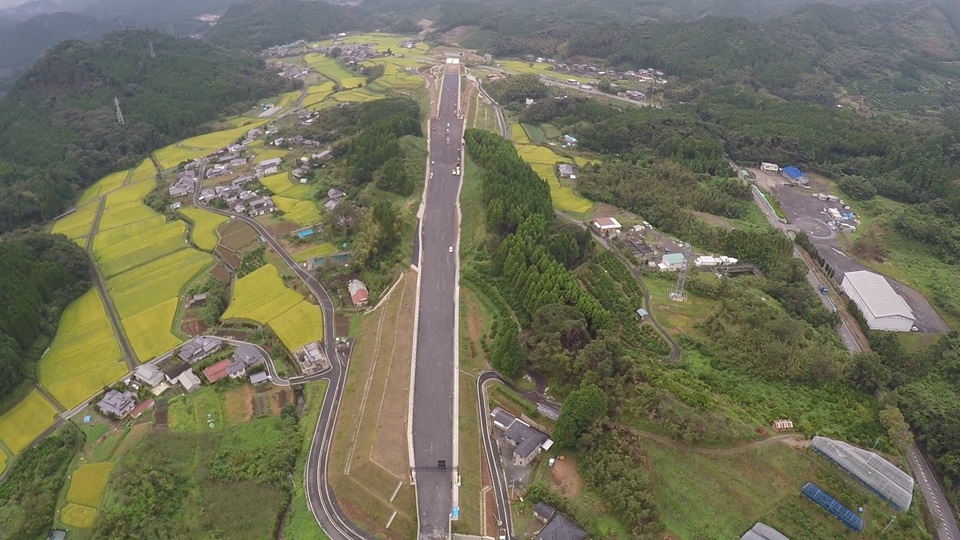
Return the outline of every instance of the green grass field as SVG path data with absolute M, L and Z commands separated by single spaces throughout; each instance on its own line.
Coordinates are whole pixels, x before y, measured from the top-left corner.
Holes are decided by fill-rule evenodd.
M 0 450 L 0 474 L 1 474 L 5 471 L 6 467 L 7 456 L 6 452 L 1 449 Z
M 205 211 L 192 207 L 180 208 L 179 212 L 188 218 L 193 224 L 191 234 L 191 238 L 196 246 L 206 251 L 213 251 L 216 247 L 219 241 L 219 237 L 217 233 L 217 227 L 223 223 L 229 221 L 227 217 Z
M 41 394 L 38 390 L 34 389 L 24 398 L 0 416 L 0 439 L 12 453 L 18 454 L 46 429 L 52 425 L 57 411 Z
M 76 406 L 106 386 L 121 378 L 127 371 L 121 352 L 101 301 L 95 289 L 91 289 L 67 306 L 62 315 L 55 337 L 46 353 L 41 359 L 38 366 L 39 382 L 65 407 L 70 408 Z
M 136 314 L 122 319 L 121 323 L 135 354 L 142 363 L 181 344 L 182 340 L 172 334 L 170 328 L 178 307 L 178 298 L 173 298 Z
M 324 243 L 316 244 L 299 251 L 292 253 L 294 260 L 298 262 L 304 262 L 311 258 L 327 256 L 338 252 L 337 247 L 328 242 Z
M 172 431 L 182 431 L 199 433 L 209 431 L 222 430 L 225 426 L 223 399 L 221 394 L 216 391 L 213 387 L 207 386 L 188 396 L 180 396 L 169 401 L 168 418 L 169 426 Z M 213 429 L 209 426 L 213 422 Z
M 60 513 L 60 521 L 66 525 L 82 529 L 88 529 L 93 527 L 97 513 L 97 509 L 85 506 L 70 503 L 63 507 Z
M 210 255 L 193 249 L 184 249 L 107 280 L 107 287 L 110 295 L 121 318 L 129 317 L 171 299 L 177 299 L 183 286 L 212 261 Z M 165 326 L 171 325 L 169 320 Z
M 151 159 L 147 158 L 136 167 L 131 174 L 130 183 L 134 183 L 153 178 L 157 173 L 156 168 L 155 168 Z
M 252 151 L 255 157 L 252 161 L 255 164 L 268 159 L 272 159 L 277 157 L 284 158 L 289 154 L 289 150 L 267 145 L 265 147 L 265 141 L 259 140 L 248 146 L 248 149 Z
M 105 463 L 93 463 L 80 465 L 72 474 L 66 497 L 68 502 L 94 508 L 99 508 L 101 498 L 114 463 Z
M 79 207 L 72 213 L 54 222 L 51 231 L 52 233 L 63 234 L 69 238 L 81 238 L 87 235 L 92 227 L 98 206 L 98 202 L 92 202 Z
M 542 144 L 546 142 L 546 138 L 544 132 L 538 126 L 534 126 L 529 124 L 520 124 L 526 134 L 531 143 L 536 144 Z
M 285 287 L 275 267 L 268 264 L 240 279 L 235 284 L 229 306 L 223 315 L 223 319 L 238 318 L 253 320 L 268 325 L 281 339 L 288 348 L 292 350 L 319 338 L 322 333 L 322 320 L 319 308 L 308 303 L 296 292 Z
M 284 212 L 284 219 L 294 222 L 302 226 L 308 226 L 317 223 L 320 219 L 320 214 L 316 204 L 310 200 L 304 200 L 277 195 L 272 198 L 277 207 Z
M 122 186 L 128 174 L 127 170 L 112 173 L 102 178 L 93 184 L 84 191 L 77 203 L 79 205 L 83 204 L 108 193 Z

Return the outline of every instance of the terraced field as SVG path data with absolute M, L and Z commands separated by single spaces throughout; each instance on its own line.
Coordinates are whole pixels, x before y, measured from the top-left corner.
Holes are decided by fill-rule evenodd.
M 156 170 L 151 160 L 147 158 L 136 168 L 132 171 L 130 178 L 130 183 L 134 183 L 149 179 L 156 175 Z
M 555 173 L 555 164 L 559 162 L 570 161 L 545 147 L 529 144 L 519 144 L 515 134 L 515 146 L 519 154 L 550 187 L 553 206 L 559 210 L 577 213 L 584 213 L 591 209 L 593 205 L 590 201 L 575 194 L 571 188 L 562 186 Z M 526 140 L 526 134 L 519 124 L 512 124 L 512 136 L 517 129 L 523 134 Z
M 240 279 L 235 284 L 229 306 L 223 315 L 223 319 L 238 318 L 251 320 L 266 324 L 274 331 L 288 349 L 293 350 L 322 337 L 322 319 L 320 309 L 304 300 L 300 294 L 285 287 L 276 268 L 268 264 Z
M 72 213 L 54 222 L 51 233 L 63 234 L 72 239 L 79 240 L 80 245 L 83 245 L 85 238 L 90 231 L 99 205 L 96 201 L 92 201 L 78 208 Z
M 191 238 L 194 244 L 205 251 L 213 251 L 216 247 L 219 241 L 219 237 L 216 231 L 218 226 L 228 221 L 227 217 L 205 211 L 192 207 L 188 207 L 179 209 L 179 212 L 192 222 Z
M 184 237 L 187 227 L 181 220 L 164 224 L 164 217 L 158 215 L 152 218 L 117 227 L 97 234 L 94 239 L 93 253 L 103 274 L 108 278 L 162 256 L 187 246 Z
M 60 520 L 63 524 L 81 529 L 88 529 L 94 526 L 97 510 L 86 506 L 69 503 L 61 509 Z
M 419 74 L 407 72 L 407 68 L 416 69 L 424 64 L 415 60 L 407 58 L 399 58 L 385 57 L 363 62 L 363 66 L 383 65 L 385 70 L 383 75 L 367 86 L 368 89 L 384 92 L 391 90 L 398 91 L 412 91 L 425 85 Z
M 78 206 L 90 201 L 100 196 L 110 192 L 122 186 L 128 175 L 128 170 L 112 173 L 99 180 L 85 190 L 77 202 Z
M 38 390 L 34 389 L 24 398 L 0 416 L 0 440 L 15 455 L 19 453 L 45 430 L 53 424 L 57 410 L 42 396 Z
M 341 88 L 356 88 L 365 83 L 367 77 L 359 76 L 346 70 L 338 63 L 336 59 L 317 54 L 309 54 L 305 56 L 305 60 L 312 69 L 333 81 Z
M 169 169 L 175 167 L 181 163 L 206 155 L 215 150 L 225 147 L 243 137 L 249 130 L 264 124 L 268 120 L 259 120 L 246 125 L 193 137 L 168 146 L 154 152 L 154 156 L 164 169 Z M 282 99 L 290 100 L 289 94 L 284 94 Z M 299 95 L 299 91 L 292 94 Z
M 333 99 L 339 102 L 363 102 L 370 101 L 382 98 L 384 95 L 376 94 L 365 88 L 357 88 L 355 89 L 334 93 Z
M 317 223 L 320 219 L 320 214 L 317 205 L 310 196 L 310 187 L 303 184 L 295 184 L 290 181 L 288 173 L 284 172 L 265 177 L 261 180 L 262 184 L 275 194 L 272 198 L 278 208 L 284 212 L 283 218 L 303 226 L 308 226 Z
M 69 503 L 77 504 L 97 509 L 110 473 L 113 467 L 112 463 L 107 462 L 103 463 L 93 463 L 81 465 L 72 473 L 66 498 Z
M 66 408 L 71 408 L 81 403 L 101 389 L 122 377 L 127 371 L 120 349 L 100 298 L 96 290 L 91 289 L 67 306 L 63 313 L 53 341 L 38 365 L 39 383 Z
M 176 314 L 178 305 L 178 299 L 174 298 L 122 320 L 122 325 L 135 354 L 142 363 L 180 345 L 183 340 L 173 335 L 170 328 Z

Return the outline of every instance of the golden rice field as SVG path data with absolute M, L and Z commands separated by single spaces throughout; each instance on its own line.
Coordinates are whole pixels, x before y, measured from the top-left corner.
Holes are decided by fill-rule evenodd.
M 142 199 L 154 188 L 155 183 L 151 182 L 141 182 L 136 184 L 124 187 L 111 193 L 106 197 L 106 203 L 105 212 L 112 208 L 110 207 L 126 205 L 132 203 L 142 203 Z
M 179 298 L 182 288 L 196 275 L 211 263 L 211 255 L 192 249 L 184 249 L 109 279 L 106 284 L 119 316 L 124 319 L 172 299 Z M 162 323 L 158 331 L 169 327 L 173 320 L 168 320 Z
M 335 84 L 331 81 L 325 81 L 320 83 L 309 86 L 307 90 L 307 95 L 311 95 L 329 93 L 335 89 Z
M 586 212 L 592 208 L 594 203 L 575 194 L 571 188 L 562 186 L 555 173 L 555 163 L 567 160 L 545 147 L 527 144 L 515 144 L 519 155 L 532 166 L 533 170 L 549 185 L 553 206 L 559 210 L 578 213 Z M 519 124 L 513 124 L 512 129 L 516 126 L 520 128 Z
M 74 407 L 125 375 L 127 371 L 120 349 L 100 298 L 96 290 L 92 289 L 68 305 L 63 312 L 54 338 L 49 349 L 38 362 L 39 383 L 67 409 Z
M 135 354 L 142 363 L 180 345 L 183 341 L 171 333 L 170 328 L 178 307 L 178 299 L 174 298 L 121 320 L 122 325 Z
M 88 529 L 93 527 L 97 513 L 97 509 L 77 504 L 69 503 L 62 508 L 60 515 L 60 520 L 63 524 L 81 529 Z
M 276 107 L 285 107 L 289 105 L 295 101 L 300 95 L 301 91 L 293 91 L 287 93 L 281 94 L 277 101 Z M 252 129 L 253 125 L 247 126 L 248 130 Z
M 267 324 L 277 334 L 288 349 L 293 350 L 322 337 L 322 320 L 320 308 L 307 303 L 299 293 L 285 287 L 276 268 L 268 264 L 238 280 L 235 285 L 229 306 L 223 315 L 223 319 L 238 318 L 248 319 Z
M 93 249 L 95 257 L 104 275 L 108 278 L 187 246 L 184 237 L 186 226 L 181 220 L 163 224 L 164 217 L 158 215 L 157 218 L 139 221 L 129 225 L 108 230 L 95 236 Z M 142 228 L 150 224 L 154 225 L 152 229 L 142 230 Z
M 111 471 L 113 467 L 113 463 L 93 463 L 80 465 L 71 475 L 70 482 L 66 497 L 66 502 L 90 507 L 95 509 L 99 507 L 101 498 Z
M 219 237 L 216 230 L 219 225 L 228 221 L 227 217 L 211 212 L 204 211 L 193 207 L 185 207 L 178 210 L 192 222 L 191 238 L 196 246 L 206 251 L 213 251 L 216 247 L 219 241 Z
M 77 208 L 74 212 L 57 220 L 52 227 L 51 233 L 63 234 L 72 239 L 85 237 L 90 231 L 100 202 L 93 201 Z
M 372 44 L 374 49 L 380 52 L 386 53 L 389 48 L 395 54 L 423 54 L 430 50 L 430 46 L 422 41 L 417 42 L 414 46 L 413 50 L 409 50 L 405 47 L 401 47 L 400 43 L 411 38 L 410 36 L 382 33 L 365 34 L 351 35 L 339 38 L 342 44 L 363 44 L 367 43 Z M 318 43 L 321 45 L 328 45 L 332 44 L 333 40 L 327 40 Z
M 246 125 L 193 137 L 163 148 L 154 152 L 154 156 L 164 169 L 173 168 L 183 162 L 198 158 L 228 145 L 242 138 L 249 130 L 264 124 L 268 121 L 264 119 Z M 290 94 L 294 94 L 295 98 L 300 92 L 294 92 L 280 96 L 284 99 L 290 100 Z
M 157 173 L 155 168 L 151 159 L 147 158 L 136 167 L 131 174 L 129 182 L 134 183 L 153 178 Z
M 424 82 L 418 74 L 405 71 L 407 67 L 415 68 L 424 64 L 415 60 L 406 58 L 405 59 L 385 57 L 363 62 L 360 64 L 364 66 L 383 65 L 385 69 L 384 74 L 366 87 L 369 89 L 384 92 L 397 89 L 412 90 L 424 86 Z
M 384 97 L 383 95 L 375 94 L 364 88 L 356 89 L 338 92 L 334 94 L 333 99 L 339 102 L 363 102 L 375 100 Z
M 320 214 L 315 201 L 292 198 L 276 195 L 271 198 L 277 207 L 284 212 L 283 218 L 303 226 L 308 226 L 317 223 L 320 219 Z
M 6 467 L 7 456 L 6 452 L 1 449 L 0 450 L 0 474 L 1 474 L 5 471 Z
M 529 63 L 525 61 L 513 60 L 495 60 L 495 64 L 508 71 L 518 73 L 534 73 L 539 75 L 561 80 L 573 79 L 579 82 L 589 82 L 594 79 L 586 77 L 554 71 L 548 63 Z
M 152 218 L 158 215 L 155 211 L 139 202 L 133 202 L 121 205 L 109 205 L 110 199 L 114 195 L 120 194 L 120 192 L 116 192 L 108 197 L 108 204 L 103 211 L 99 225 L 99 230 L 103 231 L 118 227 L 121 227 L 139 221 Z
M 76 204 L 81 205 L 94 199 L 100 196 L 108 193 L 122 186 L 127 177 L 129 171 L 125 170 L 109 174 L 96 182 L 85 190 Z
M 181 141 L 160 149 L 153 152 L 154 157 L 164 170 L 170 169 L 176 167 L 181 163 L 201 157 L 209 153 L 209 151 L 203 148 L 185 147 Z
M 332 94 L 332 91 L 328 91 L 326 92 L 322 92 L 311 94 L 305 97 L 301 105 L 306 108 L 317 105 L 323 102 Z
M 261 183 L 275 194 L 282 194 L 295 186 L 290 180 L 289 173 L 283 172 L 272 175 L 266 176 L 261 179 Z
M 354 88 L 365 83 L 366 78 L 355 74 L 345 69 L 338 63 L 336 59 L 317 54 L 309 54 L 304 57 L 308 65 L 315 71 L 336 82 L 339 87 L 344 88 Z
M 514 141 L 515 145 L 522 144 L 529 144 L 530 140 L 526 132 L 523 128 L 521 124 L 513 123 L 510 127 L 510 131 L 512 140 Z
M 45 430 L 53 424 L 57 411 L 41 394 L 38 390 L 34 389 L 29 394 L 0 416 L 0 439 L 13 454 L 18 454 Z
M 327 242 L 313 245 L 291 254 L 296 262 L 304 262 L 311 258 L 322 257 L 334 254 L 338 252 L 337 248 L 332 243 Z

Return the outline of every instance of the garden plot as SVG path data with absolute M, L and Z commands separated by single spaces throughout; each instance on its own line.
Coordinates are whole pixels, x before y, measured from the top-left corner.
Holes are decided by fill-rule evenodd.
M 63 313 L 54 338 L 49 349 L 41 359 L 38 366 L 39 382 L 66 408 L 74 407 L 124 375 L 127 371 L 119 347 L 103 305 L 96 290 L 91 289 L 67 306 Z

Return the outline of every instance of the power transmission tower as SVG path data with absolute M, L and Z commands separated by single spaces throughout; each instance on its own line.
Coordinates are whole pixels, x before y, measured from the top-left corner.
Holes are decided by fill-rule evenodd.
M 156 56 L 153 43 L 152 44 L 152 40 L 148 40 L 148 45 L 149 53 L 151 58 L 156 58 Z
M 119 97 L 115 97 L 114 102 L 116 108 L 117 120 L 120 125 L 125 125 L 125 121 L 120 107 Z
M 690 256 L 690 245 L 686 242 L 683 247 L 682 254 L 684 258 L 679 273 L 677 282 L 674 288 L 669 293 L 669 298 L 674 301 L 681 302 L 686 301 L 686 293 L 685 289 L 686 277 L 688 269 Z

